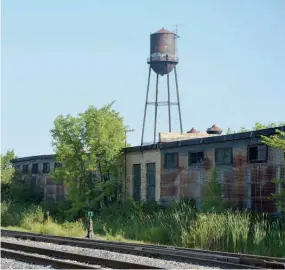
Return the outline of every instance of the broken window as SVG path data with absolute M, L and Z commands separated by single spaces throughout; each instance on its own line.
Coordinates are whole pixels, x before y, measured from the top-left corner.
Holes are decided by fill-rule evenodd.
M 165 168 L 168 169 L 174 169 L 178 167 L 178 153 L 166 153 L 165 156 Z
M 215 156 L 216 164 L 232 164 L 232 148 L 228 147 L 230 148 L 219 148 L 215 149 Z
M 263 162 L 267 161 L 267 152 L 268 148 L 267 145 L 259 144 L 261 145 L 250 146 L 248 149 L 248 160 L 250 163 L 254 163 Z
M 48 173 L 50 172 L 50 163 L 43 163 L 43 173 L 47 174 Z
M 23 174 L 27 174 L 28 172 L 28 164 L 24 164 L 26 165 L 23 165 L 22 172 Z
M 37 174 L 38 172 L 38 163 L 34 163 L 33 165 L 32 163 L 32 174 Z
M 189 155 L 189 165 L 191 164 L 195 164 L 203 162 L 204 158 L 204 153 L 202 152 L 190 152 Z

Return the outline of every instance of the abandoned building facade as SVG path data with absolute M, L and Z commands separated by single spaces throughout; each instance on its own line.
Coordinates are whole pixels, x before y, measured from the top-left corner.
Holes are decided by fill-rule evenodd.
M 262 130 L 224 135 L 200 133 L 195 131 L 179 136 L 172 136 L 160 134 L 159 142 L 155 144 L 130 147 L 125 149 L 122 167 L 122 175 L 121 180 L 126 197 L 131 197 L 137 200 L 155 200 L 160 203 L 168 204 L 183 197 L 194 199 L 198 209 L 200 208 L 204 197 L 207 184 L 212 178 L 213 169 L 216 169 L 218 180 L 222 187 L 222 197 L 236 207 L 240 209 L 246 209 L 256 212 L 276 212 L 276 206 L 270 197 L 271 193 L 280 192 L 281 184 L 272 183 L 274 179 L 285 179 L 285 166 L 284 151 L 268 147 L 261 143 L 260 135 L 269 136 L 275 134 L 276 127 Z M 44 190 L 46 200 L 62 200 L 66 195 L 68 190 L 62 185 L 53 183 L 49 173 L 57 166 L 62 166 L 55 161 L 55 155 L 40 156 L 20 158 L 11 161 L 21 174 L 22 179 L 40 187 Z M 285 126 L 276 128 L 285 132 Z

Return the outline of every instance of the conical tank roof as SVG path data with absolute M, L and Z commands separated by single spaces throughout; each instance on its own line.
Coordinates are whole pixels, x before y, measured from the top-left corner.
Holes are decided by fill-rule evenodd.
M 154 33 L 155 34 L 174 34 L 174 33 L 164 28 L 161 29 Z

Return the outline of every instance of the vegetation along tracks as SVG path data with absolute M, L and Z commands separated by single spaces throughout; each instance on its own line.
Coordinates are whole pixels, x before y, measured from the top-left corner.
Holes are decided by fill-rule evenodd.
M 210 251 L 172 247 L 165 246 L 151 245 L 118 242 L 77 238 L 73 238 L 47 235 L 43 235 L 32 233 L 7 230 L 1 230 L 1 235 L 3 236 L 12 237 L 37 241 L 53 243 L 57 244 L 75 246 L 94 249 L 100 249 L 144 256 L 183 261 L 190 263 L 194 263 L 202 265 L 209 265 L 224 268 L 244 269 L 250 267 L 251 269 L 258 268 L 285 269 L 285 258 L 278 258 L 245 254 Z

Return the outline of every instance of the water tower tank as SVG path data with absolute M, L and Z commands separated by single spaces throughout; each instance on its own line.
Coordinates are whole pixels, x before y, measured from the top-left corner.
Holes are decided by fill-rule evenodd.
M 171 72 L 176 64 L 178 63 L 178 57 L 176 57 L 176 39 L 177 35 L 175 33 L 162 28 L 162 29 L 150 35 L 150 57 L 147 62 L 150 64 L 153 71 L 158 74 L 163 76 L 164 75 Z

